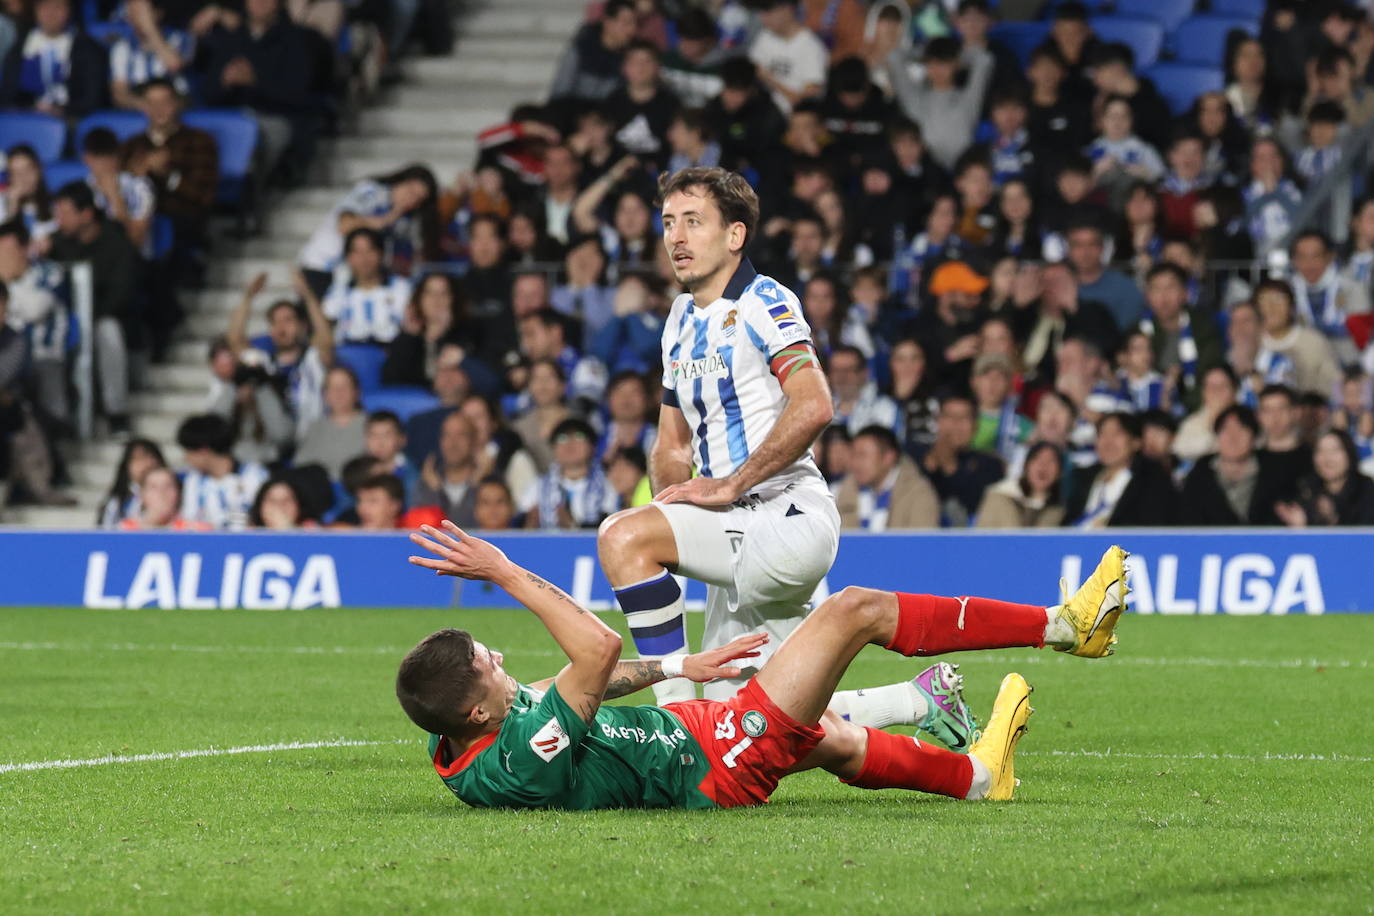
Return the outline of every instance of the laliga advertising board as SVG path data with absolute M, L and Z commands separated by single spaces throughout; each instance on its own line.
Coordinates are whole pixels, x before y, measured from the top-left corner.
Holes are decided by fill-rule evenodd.
M 850 584 L 940 594 L 963 594 L 974 584 L 989 597 L 1024 598 L 1028 587 L 1047 604 L 1057 600 L 1056 582 L 1062 575 L 1071 591 L 1111 540 L 1131 550 L 1132 610 L 1144 614 L 1312 614 L 1374 611 L 1374 591 L 1366 587 L 1371 531 L 1177 530 L 1119 530 L 1111 534 L 939 532 L 844 535 L 836 563 L 817 597 Z M 413 549 L 404 534 L 221 534 L 109 532 L 64 533 L 0 530 L 1 604 L 21 606 L 79 606 L 91 608 L 298 609 L 317 607 L 511 607 L 510 598 L 488 584 L 434 577 L 406 564 Z M 596 561 L 595 535 L 581 532 L 557 535 L 510 532 L 492 538 L 499 546 L 556 582 L 593 610 L 614 608 L 612 592 Z M 704 604 L 704 585 L 687 582 L 689 606 Z

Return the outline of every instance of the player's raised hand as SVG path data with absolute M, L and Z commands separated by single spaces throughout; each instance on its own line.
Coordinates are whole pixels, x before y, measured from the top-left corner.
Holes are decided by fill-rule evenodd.
M 758 657 L 760 653 L 756 651 L 770 640 L 767 633 L 756 633 L 739 637 L 724 646 L 686 656 L 683 665 L 683 676 L 695 682 L 703 683 L 717 679 L 738 677 L 742 672 L 741 668 L 727 663 Z
M 741 495 L 731 478 L 716 478 L 698 477 L 684 482 L 666 487 L 655 496 L 655 501 L 662 503 L 677 503 L 684 502 L 705 507 L 723 507 L 734 503 Z
M 434 570 L 438 574 L 474 580 L 492 581 L 510 569 L 510 562 L 501 550 L 488 542 L 468 534 L 451 521 L 445 519 L 442 524 L 446 530 L 440 530 L 428 525 L 422 526 L 419 532 L 412 532 L 409 537 L 412 542 L 431 553 L 434 557 L 412 556 L 408 558 L 411 564 Z

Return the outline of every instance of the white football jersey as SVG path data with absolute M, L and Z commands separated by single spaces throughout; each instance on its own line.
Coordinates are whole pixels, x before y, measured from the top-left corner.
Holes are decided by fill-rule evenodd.
M 327 318 L 335 322 L 335 339 L 337 344 L 368 342 L 385 344 L 391 342 L 398 334 L 411 293 L 410 281 L 400 276 L 389 276 L 382 285 L 366 289 L 354 286 L 345 277 L 336 280 L 327 292 L 321 307 Z
M 215 478 L 193 470 L 186 471 L 182 478 L 182 492 L 181 513 L 186 520 L 205 522 L 217 529 L 242 530 L 248 526 L 248 516 L 258 490 L 269 478 L 269 471 L 259 463 L 238 463 L 233 471 L 220 478 Z
M 803 317 L 799 300 L 792 292 L 769 277 L 757 273 L 748 259 L 743 259 L 720 299 L 702 306 L 689 294 L 678 295 L 667 318 L 662 339 L 664 405 L 680 407 L 691 431 L 694 461 L 703 477 L 729 477 L 764 442 L 782 412 L 786 401 L 781 385 L 771 368 L 772 360 L 789 346 L 811 342 L 811 332 Z M 798 461 L 755 489 L 765 489 L 807 478 L 824 483 L 809 450 Z

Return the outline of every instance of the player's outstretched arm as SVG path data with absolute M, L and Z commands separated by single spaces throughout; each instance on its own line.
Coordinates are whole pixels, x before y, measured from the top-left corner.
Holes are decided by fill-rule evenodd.
M 432 557 L 413 556 L 408 559 L 412 564 L 434 570 L 437 574 L 491 582 L 500 586 L 539 618 L 571 662 L 553 681 L 560 695 L 585 721 L 590 722 L 599 706 L 622 648 L 622 640 L 618 634 L 556 586 L 514 563 L 498 548 L 486 541 L 469 535 L 449 520 L 444 520 L 444 530 L 422 525 L 421 531 L 410 535 L 412 542 L 431 553 Z
M 798 345 L 797 360 L 808 361 L 790 372 L 782 386 L 788 401 L 777 422 L 756 451 L 730 476 L 722 478 L 698 478 L 665 488 L 654 497 L 659 502 L 686 502 L 703 506 L 723 506 L 732 503 L 759 483 L 772 477 L 798 460 L 833 419 L 833 405 L 828 384 L 816 361 L 814 351 L 807 345 Z
M 718 679 L 740 677 L 742 668 L 728 663 L 759 656 L 758 649 L 768 642 L 769 636 L 765 633 L 743 635 L 723 647 L 682 656 L 682 676 L 698 683 L 704 683 Z M 603 698 L 607 700 L 626 696 L 673 676 L 663 671 L 663 659 L 620 660 L 613 670 Z M 549 678 L 528 685 L 537 690 L 545 690 L 556 678 Z

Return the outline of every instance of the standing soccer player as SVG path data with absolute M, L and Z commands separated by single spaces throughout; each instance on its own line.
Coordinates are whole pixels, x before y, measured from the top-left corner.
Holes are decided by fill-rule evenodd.
M 742 176 L 720 168 L 688 168 L 659 180 L 665 243 L 677 279 L 686 291 L 675 300 L 662 334 L 663 389 L 658 434 L 651 456 L 650 475 L 656 502 L 617 513 L 601 526 L 598 545 L 602 565 L 617 595 L 641 658 L 652 659 L 679 653 L 686 647 L 683 596 L 672 572 L 708 583 L 705 647 L 719 647 L 746 633 L 765 632 L 772 637 L 763 654 L 780 644 L 807 613 L 814 590 L 836 558 L 840 519 L 832 497 L 810 453 L 810 446 L 832 418 L 831 396 L 796 295 L 769 277 L 758 274 L 743 252 L 760 218 L 757 196 Z M 693 684 L 680 678 L 654 685 L 661 705 L 693 698 Z M 737 679 L 708 686 L 708 696 L 730 696 L 743 682 Z

